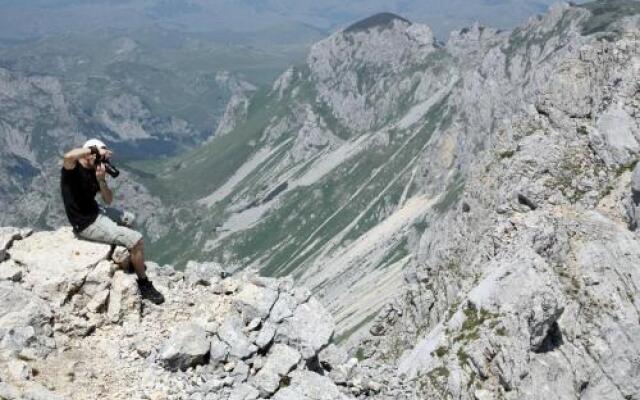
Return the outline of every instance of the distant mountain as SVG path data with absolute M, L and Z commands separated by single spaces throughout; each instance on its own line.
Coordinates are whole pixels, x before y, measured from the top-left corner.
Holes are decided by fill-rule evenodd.
M 326 31 L 335 30 L 352 22 L 379 12 L 390 12 L 405 16 L 416 22 L 428 23 L 440 39 L 444 40 L 449 32 L 477 22 L 509 30 L 532 14 L 544 12 L 552 0 L 527 1 L 523 0 L 490 0 L 478 1 L 456 0 L 449 1 L 363 0 L 348 1 L 326 0 L 321 2 L 306 0 L 243 0 L 239 1 L 217 0 L 183 0 L 161 1 L 133 0 L 93 0 L 89 2 L 78 0 L 28 1 L 2 0 L 0 4 L 4 8 L 0 18 L 0 37 L 12 38 L 49 36 L 72 32 L 78 33 L 91 32 L 97 29 L 122 29 L 127 30 L 160 26 L 188 32 L 223 32 L 246 33 L 257 32 L 277 26 L 302 24 Z

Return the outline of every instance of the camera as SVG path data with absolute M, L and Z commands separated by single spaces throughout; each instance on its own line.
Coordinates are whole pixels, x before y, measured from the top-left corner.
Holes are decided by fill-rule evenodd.
M 120 175 L 120 171 L 113 165 L 111 163 L 107 158 L 103 158 L 100 154 L 96 147 L 94 152 L 94 149 L 92 149 L 92 154 L 94 154 L 96 158 L 95 159 L 95 164 L 96 166 L 100 164 L 104 166 L 105 170 L 108 174 L 114 178 L 115 178 Z

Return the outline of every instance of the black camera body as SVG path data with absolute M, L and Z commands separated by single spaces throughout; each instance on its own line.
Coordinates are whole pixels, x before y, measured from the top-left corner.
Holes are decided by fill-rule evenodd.
M 97 166 L 101 164 L 104 166 L 105 170 L 108 174 L 114 178 L 120 175 L 120 171 L 113 165 L 112 165 L 108 159 L 102 157 L 97 148 L 92 146 L 92 152 L 95 156 L 95 165 Z

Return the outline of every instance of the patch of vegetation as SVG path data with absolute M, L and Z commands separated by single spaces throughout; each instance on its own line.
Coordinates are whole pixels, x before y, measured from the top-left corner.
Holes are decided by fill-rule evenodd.
M 457 175 L 449 185 L 446 190 L 445 196 L 437 203 L 433 207 L 433 209 L 442 214 L 448 210 L 456 204 L 464 190 L 465 186 L 465 179 L 461 175 Z
M 357 324 L 336 338 L 335 342 L 339 344 L 340 343 L 347 339 L 356 332 L 363 327 L 373 321 L 378 314 L 379 310 L 377 310 L 367 316 Z
M 255 96 L 251 102 L 248 112 L 249 118 L 230 133 L 215 139 L 211 142 L 193 151 L 165 160 L 130 162 L 133 171 L 142 171 L 140 178 L 153 194 L 157 195 L 170 204 L 186 200 L 193 200 L 206 196 L 218 187 L 254 153 L 256 149 L 253 144 L 259 140 L 271 117 L 275 114 L 282 112 L 283 105 L 278 102 L 273 102 L 264 90 Z
M 465 319 L 461 327 L 461 332 L 454 338 L 454 342 L 470 342 L 479 339 L 479 328 L 487 321 L 497 318 L 497 314 L 492 313 L 482 308 L 479 310 L 472 305 L 469 305 L 462 310 L 465 316 Z
M 355 353 L 355 356 L 358 361 L 362 361 L 366 358 L 364 354 L 364 350 L 362 347 L 358 347 L 358 348 Z
M 622 175 L 627 172 L 632 172 L 635 168 L 639 160 L 635 160 L 630 163 L 631 164 L 620 166 L 616 171 L 616 177 L 620 177 Z
M 576 132 L 581 135 L 588 135 L 588 128 L 584 125 L 580 125 L 576 127 Z
M 403 237 L 385 256 L 376 266 L 375 269 L 388 267 L 410 254 L 408 247 L 407 238 Z
M 435 350 L 435 354 L 440 358 L 444 357 L 449 352 L 449 348 L 445 346 L 440 346 Z
M 585 174 L 585 164 L 581 158 L 569 156 L 563 159 L 560 163 L 557 175 L 552 176 L 549 180 L 544 183 L 545 186 L 554 189 L 560 190 L 567 199 L 572 203 L 580 201 L 586 192 L 580 189 L 574 185 L 574 179 Z
M 450 373 L 450 372 L 446 367 L 442 366 L 441 366 L 429 372 L 430 375 L 434 377 L 445 378 L 445 379 L 449 377 Z
M 502 160 L 509 158 L 511 158 L 515 153 L 516 152 L 512 149 L 507 149 L 509 150 L 506 150 L 499 152 L 499 158 Z
M 429 221 L 425 220 L 427 219 L 422 219 L 422 220 L 414 222 L 411 226 L 420 234 L 424 233 L 429 226 L 430 226 Z
M 457 354 L 457 355 L 460 365 L 463 366 L 466 364 L 468 364 L 470 357 L 464 350 L 462 346 L 458 349 Z

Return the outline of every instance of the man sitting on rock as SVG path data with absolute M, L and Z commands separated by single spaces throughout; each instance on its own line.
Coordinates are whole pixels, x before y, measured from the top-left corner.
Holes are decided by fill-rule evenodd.
M 94 198 L 99 190 L 104 203 L 110 205 L 113 199 L 113 194 L 106 182 L 106 171 L 104 163 L 96 163 L 96 159 L 108 159 L 113 154 L 101 140 L 91 139 L 84 144 L 82 148 L 73 149 L 65 154 L 61 176 L 61 191 L 67 217 L 73 228 L 74 233 L 80 238 L 115 245 L 124 246 L 130 251 L 131 263 L 138 277 L 138 284 L 142 297 L 156 304 L 164 303 L 164 297 L 153 285 L 146 275 L 146 269 L 144 259 L 142 235 L 129 227 L 132 221 L 132 215 L 113 209 L 108 209 L 100 207 Z

